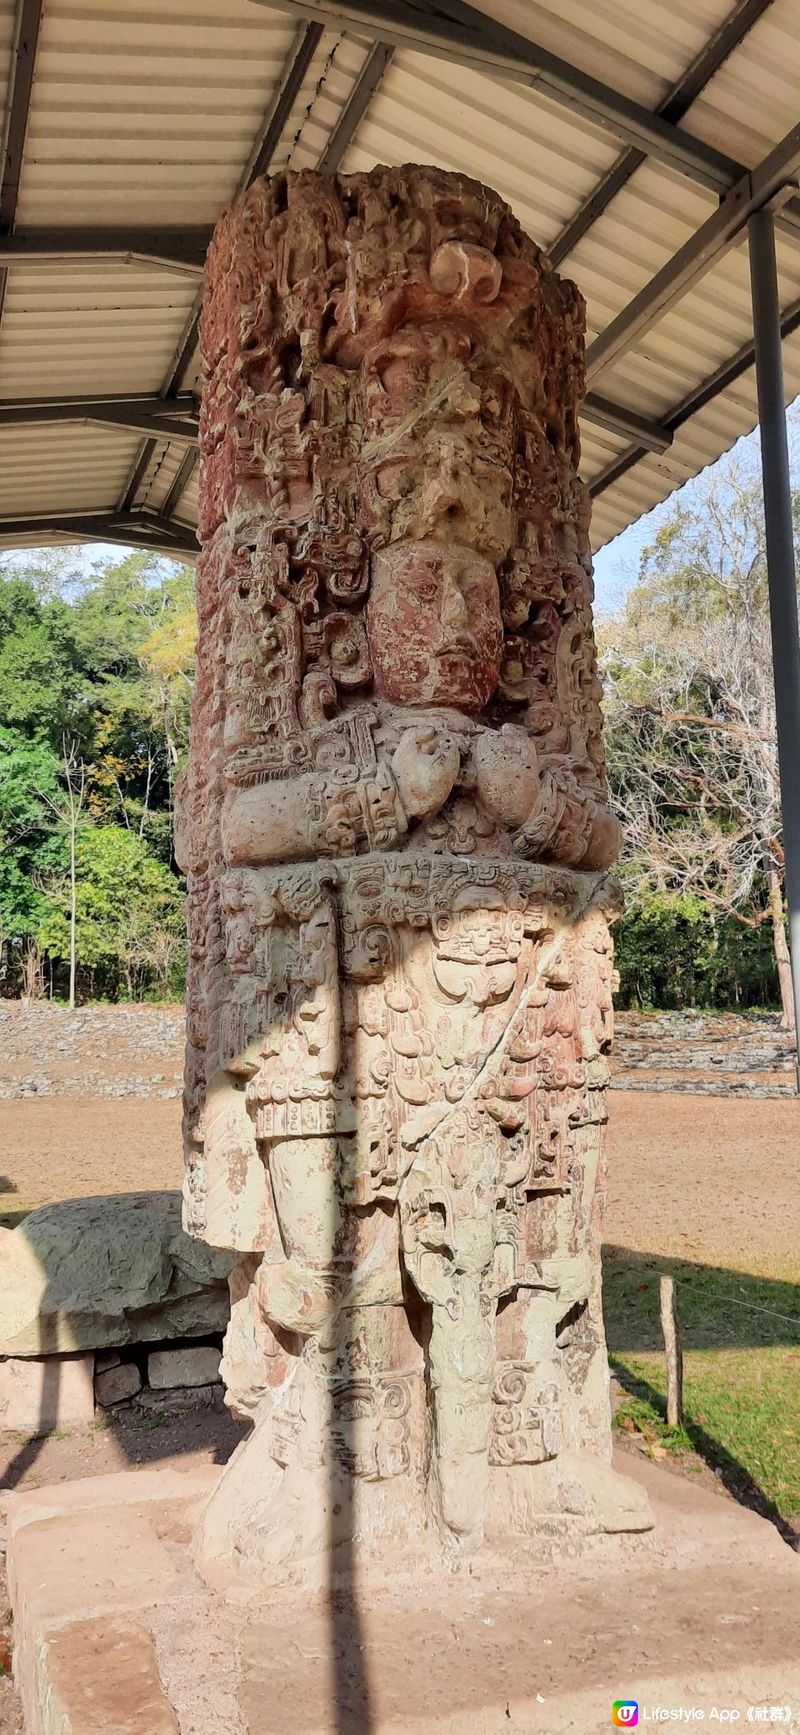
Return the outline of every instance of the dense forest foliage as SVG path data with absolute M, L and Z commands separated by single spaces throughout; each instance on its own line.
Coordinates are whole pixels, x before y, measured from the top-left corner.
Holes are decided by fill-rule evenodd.
M 70 549 L 5 558 L 0 569 L 0 933 L 3 993 L 68 993 L 74 894 L 74 944 L 78 997 L 181 993 L 183 980 L 183 887 L 171 855 L 171 797 L 176 771 L 186 750 L 194 636 L 193 570 L 140 552 L 87 569 Z
M 76 998 L 180 995 L 184 984 L 183 885 L 171 854 L 171 809 L 174 780 L 186 754 L 195 629 L 192 568 L 139 552 L 88 566 L 82 550 L 44 550 L 0 559 L 0 993 L 69 995 L 72 958 Z M 780 810 L 760 497 L 757 478 L 742 460 L 730 459 L 668 506 L 653 544 L 643 551 L 638 579 L 615 617 L 600 619 L 598 640 L 606 693 L 606 746 L 612 799 L 623 820 L 626 913 L 616 933 L 621 1005 L 650 1007 L 743 1007 L 788 1002 Z

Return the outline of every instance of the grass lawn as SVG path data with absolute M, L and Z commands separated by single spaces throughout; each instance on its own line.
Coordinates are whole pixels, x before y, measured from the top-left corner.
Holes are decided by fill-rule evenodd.
M 773 1519 L 787 1537 L 800 1532 L 800 1284 L 606 1248 L 604 1258 L 605 1311 L 611 1368 L 629 1396 L 619 1405 L 616 1427 L 643 1435 L 655 1457 L 669 1451 L 691 1468 L 694 1452 L 716 1471 L 730 1492 Z M 684 1426 L 669 1430 L 664 1417 L 666 1377 L 659 1321 L 659 1272 L 675 1275 L 684 1359 Z

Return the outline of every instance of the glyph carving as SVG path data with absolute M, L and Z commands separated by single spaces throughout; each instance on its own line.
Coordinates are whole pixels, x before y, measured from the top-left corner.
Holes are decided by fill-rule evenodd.
M 608 1413 L 598 1274 L 603 1097 L 611 1032 L 610 918 L 617 828 L 606 804 L 592 635 L 588 498 L 577 474 L 584 308 L 494 194 L 462 178 L 414 167 L 332 179 L 306 172 L 256 183 L 220 222 L 210 249 L 202 333 L 200 636 L 190 769 L 183 793 L 190 964 L 185 1112 L 187 1227 L 239 1255 L 224 1367 L 232 1405 L 255 1419 L 246 1473 L 232 1466 L 204 1523 L 200 1548 L 205 1564 L 236 1549 L 273 1574 L 336 1540 L 332 1514 L 358 1505 L 360 1538 L 427 1533 L 452 1546 L 476 1545 L 518 1513 L 558 1520 L 561 1458 L 606 1460 Z M 508 1501 L 508 1475 L 525 1496 Z

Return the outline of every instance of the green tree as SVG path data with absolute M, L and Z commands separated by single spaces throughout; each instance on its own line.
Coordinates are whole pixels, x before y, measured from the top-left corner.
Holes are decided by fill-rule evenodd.
M 76 925 L 77 955 L 81 969 L 91 973 L 93 984 L 101 993 L 114 993 L 120 982 L 128 998 L 136 997 L 152 985 L 165 994 L 180 987 L 183 950 L 183 889 L 175 873 L 151 855 L 142 839 L 124 827 L 91 825 L 79 832 L 77 840 Z M 40 944 L 51 954 L 64 959 L 69 949 L 69 882 L 66 876 L 51 886 L 49 905 L 39 931 Z
M 43 945 L 57 980 L 63 983 L 70 949 L 64 924 L 70 856 L 70 832 L 74 833 L 75 947 L 81 982 L 108 993 L 160 986 L 179 977 L 182 921 L 175 922 L 172 899 L 181 897 L 181 883 L 172 870 L 171 810 L 174 778 L 186 748 L 193 671 L 194 603 L 192 568 L 140 552 L 89 564 L 76 550 L 37 550 L 0 558 L 0 756 L 0 951 L 3 991 L 35 985 Z M 117 831 L 131 835 L 119 858 L 121 877 L 117 892 L 121 935 L 111 944 L 109 919 L 100 918 L 103 861 L 113 852 L 108 841 Z M 156 922 L 159 888 L 170 918 Z M 79 813 L 73 811 L 80 785 Z
M 118 820 L 149 838 L 162 859 L 170 859 L 169 825 L 162 822 L 170 809 L 175 770 L 187 734 L 190 684 L 186 683 L 181 705 L 174 685 L 152 664 L 149 647 L 155 642 L 174 643 L 188 599 L 193 613 L 193 570 L 139 551 L 107 569 L 88 587 L 74 608 L 76 639 L 91 683 L 93 731 L 90 807 L 97 818 Z
M 23 732 L 5 727 L 0 729 L 0 954 L 14 981 L 19 969 L 26 991 L 33 992 L 39 978 L 41 963 L 38 936 L 49 907 L 44 887 L 49 877 L 66 869 L 63 839 L 56 833 L 48 798 L 56 800 L 59 793 L 59 763 L 48 743 L 27 737 Z
M 24 577 L 15 577 L 0 584 L 0 712 L 4 725 L 18 728 L 30 737 L 47 739 L 56 747 L 65 731 L 78 735 L 84 718 L 82 701 L 83 671 L 80 650 L 76 638 L 73 611 L 58 598 L 42 605 L 33 587 Z
M 157 704 L 173 773 L 186 756 L 188 749 L 190 707 L 194 681 L 197 629 L 194 572 L 190 566 L 183 566 L 170 581 L 166 609 L 141 649 L 142 662 L 154 684 Z
M 69 989 L 68 1002 L 70 1010 L 74 1010 L 76 999 L 77 958 L 77 850 L 80 827 L 83 819 L 86 790 L 86 766 L 79 757 L 74 742 L 69 742 L 65 737 L 62 744 L 62 755 L 59 767 L 60 791 L 55 797 L 42 790 L 37 791 L 51 813 L 66 844 L 68 865 L 67 869 L 69 893 Z

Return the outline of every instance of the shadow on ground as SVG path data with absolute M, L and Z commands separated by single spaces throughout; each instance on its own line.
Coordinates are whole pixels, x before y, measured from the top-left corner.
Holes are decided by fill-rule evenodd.
M 0 1432 L 0 1490 L 9 1491 L 26 1483 L 30 1486 L 151 1465 L 166 1460 L 201 1455 L 215 1464 L 224 1465 L 250 1428 L 233 1420 L 222 1404 L 221 1393 L 212 1405 L 191 1400 L 191 1393 L 184 1404 L 146 1413 L 132 1406 L 96 1413 L 95 1423 L 76 1429 L 61 1428 L 31 1437 Z
M 797 1549 L 800 1536 L 800 1284 L 607 1245 L 604 1251 L 604 1306 L 610 1365 L 618 1382 L 629 1397 L 649 1405 L 656 1418 L 665 1417 L 663 1345 L 659 1309 L 659 1279 L 663 1272 L 676 1280 L 681 1343 L 687 1361 L 682 1441 L 704 1461 L 732 1496 L 773 1523 L 785 1541 Z M 672 1449 L 680 1448 L 681 1436 L 673 1436 Z
M 800 1346 L 800 1283 L 636 1251 L 610 1244 L 603 1247 L 604 1312 L 608 1342 L 614 1350 L 644 1353 L 663 1351 L 659 1311 L 659 1279 L 662 1273 L 673 1275 L 679 1288 L 681 1333 L 684 1349 L 759 1348 L 783 1344 Z
M 15 1206 L 9 1203 L 10 1196 L 18 1194 L 19 1189 L 10 1177 L 0 1174 L 0 1226 L 11 1229 L 21 1222 L 28 1213 L 26 1207 L 20 1206 L 19 1200 Z

